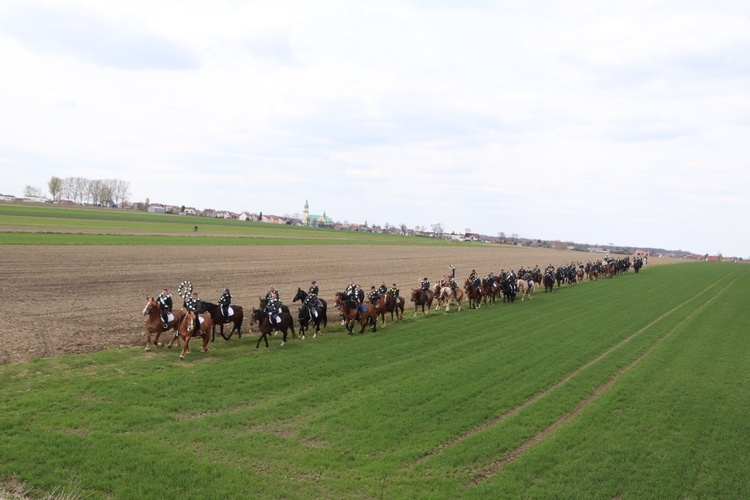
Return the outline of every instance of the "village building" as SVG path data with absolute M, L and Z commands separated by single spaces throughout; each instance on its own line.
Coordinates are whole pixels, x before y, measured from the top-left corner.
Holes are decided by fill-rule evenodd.
M 309 212 L 309 205 L 307 199 L 304 206 L 302 218 L 302 224 L 307 226 L 322 227 L 322 226 L 331 227 L 334 225 L 334 221 L 323 212 L 323 215 L 311 215 Z

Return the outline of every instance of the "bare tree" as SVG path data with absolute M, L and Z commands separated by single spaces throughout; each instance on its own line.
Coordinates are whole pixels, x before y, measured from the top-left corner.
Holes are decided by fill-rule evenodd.
M 117 204 L 125 203 L 128 199 L 130 195 L 130 189 L 128 181 L 118 180 L 116 183 L 116 187 L 113 192 L 113 201 Z
M 406 225 L 407 224 L 401 223 L 400 226 L 400 231 L 402 235 L 406 235 L 408 233 L 408 229 Z
M 432 230 L 437 236 L 438 237 L 442 237 L 444 231 L 442 223 L 436 223 L 431 225 L 432 229 Z
M 44 197 L 44 191 L 40 188 L 34 186 L 28 185 L 26 185 L 24 189 L 24 196 L 27 197 Z

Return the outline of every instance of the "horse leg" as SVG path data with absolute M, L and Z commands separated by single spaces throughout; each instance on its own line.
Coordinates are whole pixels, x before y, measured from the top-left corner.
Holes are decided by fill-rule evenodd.
M 188 336 L 184 339 L 183 346 L 181 352 L 178 359 L 183 360 L 184 356 L 187 352 L 189 355 L 189 346 L 190 336 Z

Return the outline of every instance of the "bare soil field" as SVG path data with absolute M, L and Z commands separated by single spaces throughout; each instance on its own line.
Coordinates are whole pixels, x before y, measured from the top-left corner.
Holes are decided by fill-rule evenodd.
M 164 287 L 169 288 L 178 309 L 182 302 L 177 295 L 177 286 L 184 280 L 190 280 L 202 299 L 216 302 L 225 286 L 231 289 L 234 303 L 251 310 L 272 284 L 278 288 L 283 302 L 297 310 L 290 300 L 299 286 L 306 291 L 312 279 L 317 279 L 322 298 L 332 301 L 335 291 L 342 291 L 350 279 L 367 289 L 384 281 L 389 286 L 395 281 L 408 300 L 409 289 L 415 287 L 419 279 L 426 276 L 434 283 L 449 271 L 448 264 L 456 265 L 456 278 L 466 278 L 473 268 L 481 275 L 511 268 L 555 265 L 599 259 L 602 255 L 558 250 L 492 246 L 481 248 L 464 246 L 446 247 L 326 246 L 216 246 L 194 247 L 126 246 L 3 246 L 0 268 L 0 364 L 21 362 L 36 358 L 97 351 L 103 349 L 144 347 L 146 340 L 142 313 L 147 297 L 157 296 Z M 678 260 L 651 258 L 648 265 L 682 262 Z M 242 332 L 247 333 L 249 321 L 246 317 Z M 329 310 L 329 318 L 337 318 L 337 312 Z

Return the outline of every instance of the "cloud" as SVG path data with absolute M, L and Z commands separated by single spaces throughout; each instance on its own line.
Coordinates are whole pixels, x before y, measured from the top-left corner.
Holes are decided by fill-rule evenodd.
M 43 55 L 58 54 L 95 64 L 128 70 L 185 70 L 200 67 L 197 56 L 180 44 L 137 27 L 111 22 L 83 8 L 57 8 L 31 4 L 16 4 L 0 16 L 0 28 L 17 39 L 30 50 Z

